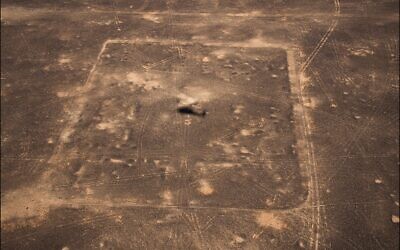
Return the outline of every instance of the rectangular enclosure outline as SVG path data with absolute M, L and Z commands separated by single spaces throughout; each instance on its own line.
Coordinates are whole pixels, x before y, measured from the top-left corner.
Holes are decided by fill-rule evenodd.
M 302 150 L 306 144 L 306 135 L 304 131 L 304 116 L 301 103 L 302 101 L 299 95 L 299 85 L 295 62 L 296 49 L 288 47 L 284 45 L 257 42 L 256 44 L 239 42 L 228 43 L 212 42 L 206 44 L 188 41 L 183 41 L 164 39 L 140 39 L 130 40 L 113 39 L 105 41 L 97 57 L 96 63 L 93 66 L 83 87 L 85 89 L 90 89 L 93 85 L 93 74 L 95 73 L 102 56 L 106 50 L 108 45 L 115 44 L 142 44 L 153 43 L 166 46 L 171 45 L 178 46 L 199 44 L 205 46 L 214 46 L 234 48 L 275 48 L 284 49 L 286 52 L 290 90 L 292 97 L 293 114 L 296 125 L 293 132 L 295 134 L 296 142 L 296 146 L 298 153 L 298 164 L 302 175 L 306 180 L 310 179 L 310 183 L 307 183 L 309 189 L 308 192 L 312 192 L 312 181 L 310 169 L 308 165 L 310 164 L 308 147 Z M 70 122 L 62 132 L 60 138 L 65 138 L 73 133 L 73 128 L 78 121 L 79 114 L 71 118 Z M 63 151 L 64 144 L 61 139 L 49 163 L 56 163 L 61 159 L 57 155 Z M 85 100 L 78 103 L 80 109 L 79 113 L 82 113 L 85 105 Z M 253 208 L 235 208 L 231 207 L 226 209 L 250 210 Z M 162 205 L 162 207 L 182 207 L 179 205 Z M 158 206 L 151 204 L 136 204 L 139 206 Z M 190 205 L 189 208 L 204 207 L 196 205 Z M 307 196 L 305 203 L 309 202 L 310 196 Z M 221 207 L 213 207 L 216 209 L 225 209 L 223 206 Z M 259 208 L 255 208 L 255 210 L 259 210 Z

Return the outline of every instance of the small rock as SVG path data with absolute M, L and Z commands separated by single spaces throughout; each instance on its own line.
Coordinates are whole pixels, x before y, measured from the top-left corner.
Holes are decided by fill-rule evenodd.
M 275 79 L 279 77 L 275 74 L 272 74 L 271 77 Z
M 266 201 L 267 206 L 272 206 L 274 204 L 274 200 L 267 198 Z
M 242 129 L 240 132 L 241 135 L 244 136 L 248 136 L 252 135 L 251 131 L 246 129 Z
M 299 247 L 302 248 L 306 248 L 305 244 L 303 240 L 299 240 L 298 243 Z
M 392 222 L 398 224 L 399 222 L 399 216 L 393 215 L 392 216 Z
M 119 164 L 124 163 L 124 161 L 119 159 L 111 158 L 110 161 L 112 163 Z
M 243 146 L 240 150 L 240 153 L 244 154 L 248 154 L 251 152 L 249 150 L 244 147 Z
M 361 119 L 361 116 L 357 115 L 354 115 L 354 118 L 357 120 Z
M 242 237 L 238 236 L 234 236 L 234 238 L 233 243 L 238 244 L 240 244 L 244 242 L 245 241 Z
M 383 181 L 379 179 L 375 179 L 375 183 L 377 184 L 381 184 L 382 182 Z

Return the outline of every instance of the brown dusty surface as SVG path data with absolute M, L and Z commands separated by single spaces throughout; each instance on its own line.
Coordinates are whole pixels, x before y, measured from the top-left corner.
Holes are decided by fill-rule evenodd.
M 188 1 L 125 0 L 107 1 L 20 1 L 1 0 L 1 249 L 316 249 L 399 249 L 399 35 L 398 2 L 393 0 L 371 1 L 306 0 Z

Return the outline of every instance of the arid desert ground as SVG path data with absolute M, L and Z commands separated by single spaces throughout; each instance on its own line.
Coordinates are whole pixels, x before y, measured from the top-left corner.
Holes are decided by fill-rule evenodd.
M 277 249 L 399 249 L 399 0 L 56 0 L 1 0 L 1 249 Z

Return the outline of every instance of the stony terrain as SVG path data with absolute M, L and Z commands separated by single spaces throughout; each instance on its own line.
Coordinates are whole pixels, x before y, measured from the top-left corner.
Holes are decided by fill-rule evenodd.
M 399 2 L 394 0 L 165 0 L 81 0 L 52 1 L 48 0 L 1 0 L 1 249 L 344 249 L 399 249 Z

